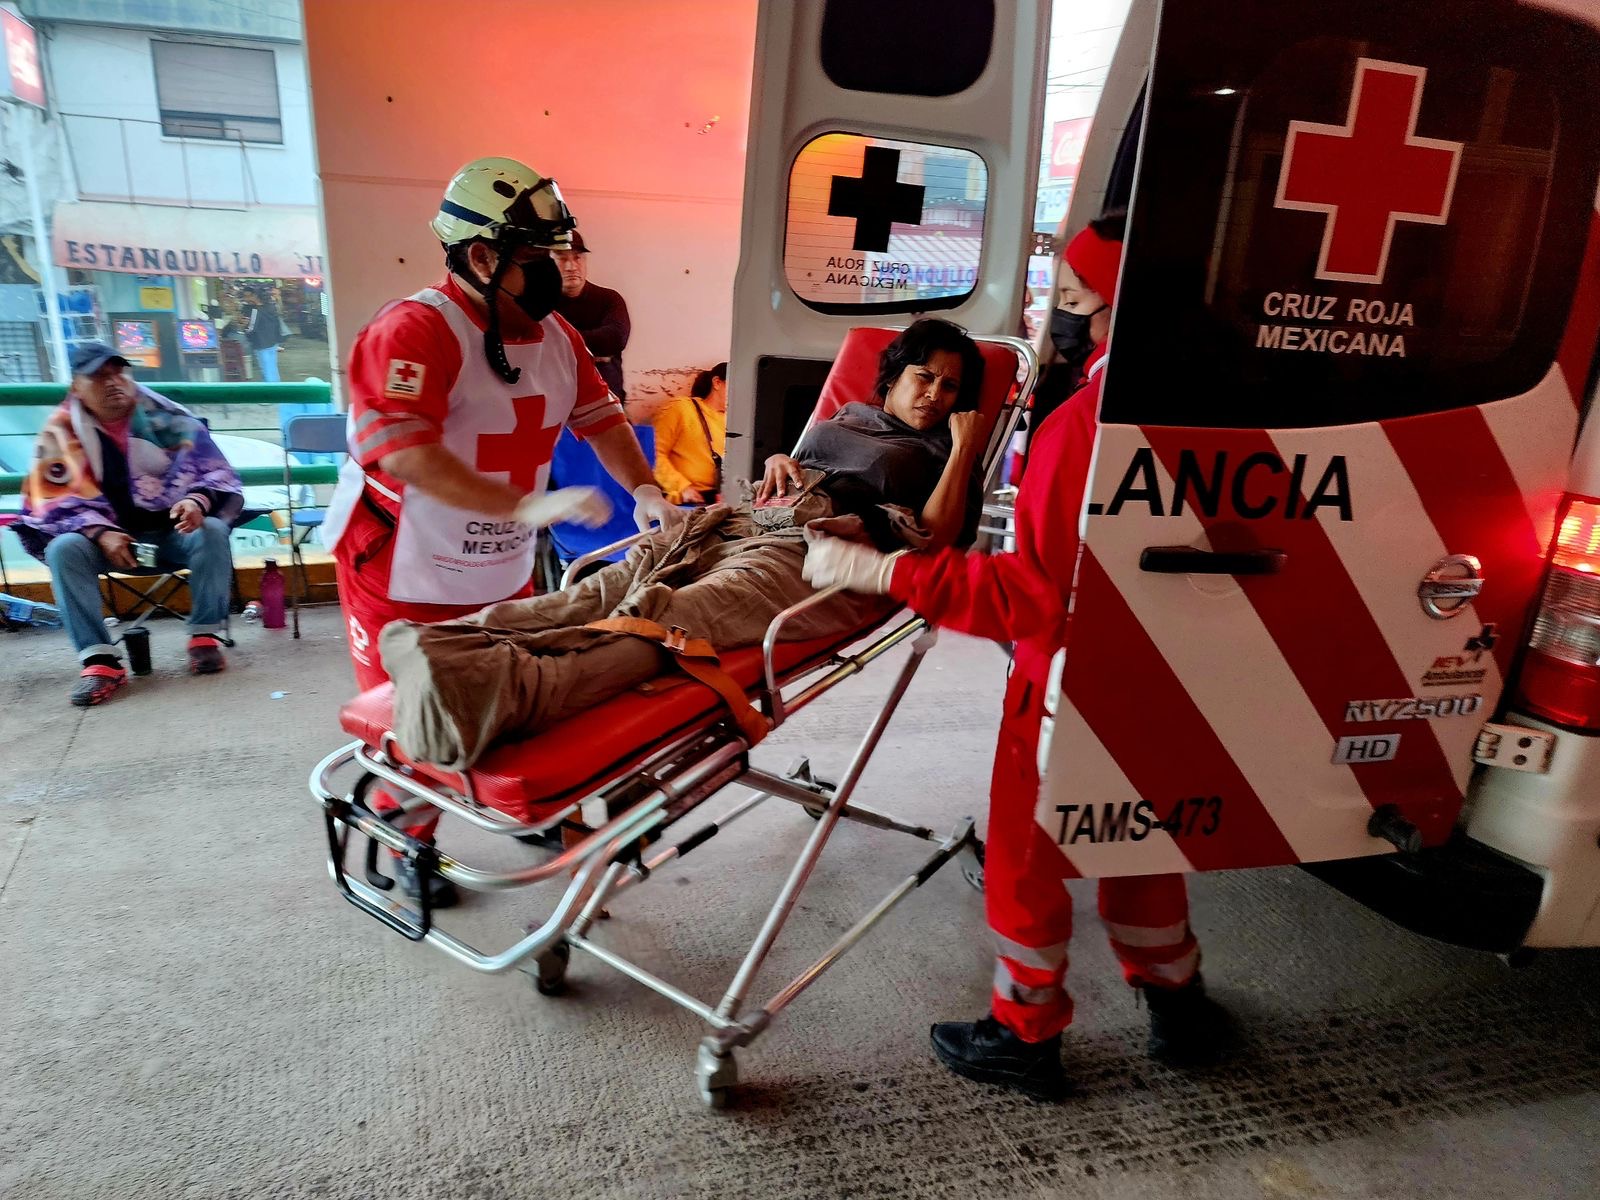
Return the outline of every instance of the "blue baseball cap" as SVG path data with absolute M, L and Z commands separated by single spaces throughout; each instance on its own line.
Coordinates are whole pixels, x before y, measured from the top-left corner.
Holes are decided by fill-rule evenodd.
M 93 375 L 109 362 L 121 363 L 124 367 L 131 365 L 128 360 L 107 344 L 100 342 L 85 342 L 74 347 L 70 356 L 70 364 L 73 375 Z

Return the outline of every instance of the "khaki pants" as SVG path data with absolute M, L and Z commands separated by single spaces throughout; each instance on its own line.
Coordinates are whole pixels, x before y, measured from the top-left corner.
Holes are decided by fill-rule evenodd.
M 719 505 L 695 513 L 676 532 L 656 534 L 626 556 L 560 593 L 494 604 L 462 620 L 430 625 L 399 621 L 386 627 L 380 639 L 383 661 L 395 685 L 394 732 L 411 756 L 457 770 L 468 768 L 498 739 L 524 737 L 564 717 L 600 703 L 673 668 L 666 650 L 635 637 L 585 628 L 586 623 L 614 616 L 635 616 L 679 627 L 723 650 L 759 643 L 775 614 L 814 593 L 800 576 L 806 547 L 799 527 L 774 533 L 760 529 L 744 514 Z M 796 641 L 845 632 L 884 610 L 888 601 L 844 593 L 801 616 L 784 632 Z M 809 509 L 804 519 L 827 514 Z

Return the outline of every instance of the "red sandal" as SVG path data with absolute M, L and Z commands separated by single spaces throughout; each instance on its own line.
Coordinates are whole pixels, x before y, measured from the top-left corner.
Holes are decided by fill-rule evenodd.
M 128 672 L 120 666 L 94 664 L 84 667 L 70 697 L 73 706 L 88 707 L 103 703 L 128 682 Z

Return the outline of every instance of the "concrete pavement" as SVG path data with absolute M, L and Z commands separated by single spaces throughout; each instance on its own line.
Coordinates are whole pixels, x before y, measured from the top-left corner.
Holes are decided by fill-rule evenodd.
M 481 978 L 384 930 L 336 898 L 323 867 L 320 822 L 303 783 L 310 764 L 340 740 L 333 714 L 351 688 L 337 612 L 311 612 L 303 640 L 245 625 L 228 673 L 201 680 L 181 675 L 182 629 L 161 623 L 153 636 L 157 672 L 97 711 L 68 708 L 72 660 L 60 633 L 0 634 L 0 1197 L 22 1200 L 159 1197 L 797 1197 L 1346 1197 L 1593 1196 L 1600 1173 L 1600 957 L 1547 956 L 1520 970 L 1396 930 L 1293 869 L 1196 878 L 1192 892 L 1211 990 L 1239 1015 L 1245 1045 L 1229 1067 L 1186 1076 L 1143 1058 L 1143 1014 L 1117 976 L 1084 887 L 1072 978 L 1080 1015 L 1067 1052 L 1078 1094 L 1064 1106 L 1042 1106 L 947 1077 L 926 1052 L 929 1022 L 983 1013 L 990 968 L 979 897 L 950 869 L 922 888 L 740 1058 L 744 1082 L 730 1111 L 705 1112 L 693 1094 L 696 1020 L 581 955 L 564 998 L 540 998 L 523 975 Z M 770 804 L 618 903 L 598 936 L 707 998 L 719 995 L 811 825 L 795 807 Z M 995 647 L 947 635 L 935 650 L 867 774 L 863 801 L 941 826 L 981 809 L 1005 660 Z M 841 829 L 764 977 L 766 993 L 799 969 L 917 862 L 919 846 L 868 829 Z M 782 729 L 757 754 L 780 769 L 801 748 L 834 772 L 893 672 L 878 670 Z M 471 940 L 504 945 L 538 910 L 538 891 L 481 898 L 449 920 Z

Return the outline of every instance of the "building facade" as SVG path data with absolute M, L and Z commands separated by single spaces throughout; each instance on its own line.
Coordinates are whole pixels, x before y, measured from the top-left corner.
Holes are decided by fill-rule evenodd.
M 63 160 L 49 196 L 48 268 L 56 283 L 66 341 L 103 340 L 116 345 L 144 379 L 271 379 L 270 365 L 242 337 L 250 312 L 247 288 L 271 301 L 285 337 L 281 378 L 327 377 L 327 317 L 313 138 L 297 0 L 256 0 L 248 7 L 197 0 L 20 0 L 20 13 L 37 31 L 49 100 L 39 144 L 54 144 Z

